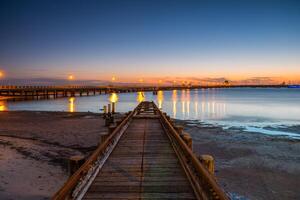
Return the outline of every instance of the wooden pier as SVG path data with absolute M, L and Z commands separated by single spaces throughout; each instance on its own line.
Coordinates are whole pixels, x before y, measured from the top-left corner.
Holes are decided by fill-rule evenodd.
M 222 88 L 227 88 L 250 87 L 256 87 L 263 88 L 270 87 L 274 88 L 287 87 L 286 85 L 230 85 L 232 86 L 225 85 L 203 86 L 199 85 L 191 86 L 134 86 L 99 86 L 100 87 L 92 86 L 6 86 L 0 85 L 0 96 L 14 97 L 19 98 L 37 99 L 41 98 L 45 99 L 52 98 L 64 97 L 85 96 L 112 93 L 124 93 L 135 92 L 144 91 L 142 92 L 153 91 L 155 95 L 158 90 L 170 90 L 193 89 L 199 89 Z
M 119 123 L 105 140 L 99 146 L 81 167 L 74 173 L 60 190 L 54 195 L 53 200 L 79 199 L 93 200 L 98 199 L 228 199 L 224 191 L 218 185 L 215 178 L 193 153 L 188 141 L 185 138 L 181 132 L 173 123 L 167 115 L 161 112 L 153 102 L 142 102 Z

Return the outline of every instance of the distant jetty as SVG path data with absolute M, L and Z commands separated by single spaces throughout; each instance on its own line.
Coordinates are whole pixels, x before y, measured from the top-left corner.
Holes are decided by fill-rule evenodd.
M 160 90 L 172 90 L 195 89 L 203 89 L 226 88 L 288 88 L 296 88 L 300 87 L 299 85 L 282 85 L 284 84 L 276 85 L 236 85 L 224 84 L 222 85 L 184 85 L 162 86 L 10 86 L 0 86 L 0 96 L 20 98 L 28 98 L 33 99 L 46 98 L 70 97 L 79 96 L 85 96 L 101 94 L 116 93 L 144 92 L 153 92 L 154 95 Z

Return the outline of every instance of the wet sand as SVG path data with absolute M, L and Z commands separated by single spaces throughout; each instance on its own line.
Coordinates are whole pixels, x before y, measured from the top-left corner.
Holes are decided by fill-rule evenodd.
M 233 129 L 223 130 L 222 127 L 211 126 L 197 122 L 189 121 L 181 121 L 177 120 L 177 123 L 183 125 L 186 132 L 190 133 L 193 139 L 193 149 L 198 155 L 205 154 L 211 154 L 215 159 L 217 180 L 228 193 L 235 199 L 276 199 L 280 200 L 285 199 L 300 199 L 299 187 L 300 179 L 300 140 L 290 139 L 278 136 L 270 136 L 258 133 L 254 133 L 244 132 L 238 129 Z M 300 128 L 299 126 L 289 128 L 299 132 Z
M 94 150 L 100 141 L 100 136 L 106 133 L 107 129 L 104 125 L 104 121 L 100 114 L 86 113 L 43 112 L 0 112 L 0 199 L 24 199 L 28 200 L 43 199 L 49 199 L 63 184 L 68 179 L 67 166 L 67 159 L 73 155 L 87 155 Z
M 68 179 L 67 168 L 67 159 L 73 155 L 88 155 L 93 151 L 100 141 L 100 136 L 106 133 L 107 129 L 100 114 L 88 113 L 42 112 L 29 112 L 0 112 L 0 199 L 49 199 L 63 184 Z M 300 140 L 295 140 L 246 132 L 236 129 L 223 130 L 221 127 L 209 126 L 191 121 L 181 121 L 177 120 L 176 123 L 184 125 L 186 131 L 192 135 L 194 144 L 194 151 L 198 154 L 212 154 L 216 161 L 216 173 L 219 183 L 236 199 L 300 199 L 299 191 L 297 186 L 300 182 Z M 300 127 L 293 127 L 294 130 L 300 130 Z

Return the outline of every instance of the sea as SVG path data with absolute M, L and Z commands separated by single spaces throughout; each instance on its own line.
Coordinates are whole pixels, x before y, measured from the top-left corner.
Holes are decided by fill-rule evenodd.
M 225 129 L 232 128 L 239 128 L 245 131 L 265 134 L 273 136 L 281 136 L 296 139 L 300 139 L 300 128 L 289 128 L 291 127 L 300 126 L 300 88 L 212 88 L 210 89 L 190 89 L 182 90 L 160 91 L 155 95 L 151 92 L 121 93 L 103 94 L 94 96 L 74 97 L 50 99 L 19 101 L 14 101 L 0 100 L 0 111 L 54 111 L 77 112 L 94 112 L 99 113 L 103 112 L 103 106 L 113 103 L 115 103 L 117 112 L 126 112 L 131 110 L 142 101 L 154 101 L 158 106 L 162 110 L 173 118 L 181 120 L 187 120 L 193 123 L 221 126 Z

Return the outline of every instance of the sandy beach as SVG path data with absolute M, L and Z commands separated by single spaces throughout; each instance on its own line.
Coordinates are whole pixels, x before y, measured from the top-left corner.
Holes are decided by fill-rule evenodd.
M 0 199 L 49 199 L 63 184 L 68 179 L 67 166 L 67 159 L 73 155 L 88 155 L 100 143 L 100 136 L 106 133 L 107 129 L 100 114 L 88 113 L 42 112 L 0 112 Z M 192 135 L 194 151 L 198 154 L 208 154 L 213 155 L 216 161 L 216 173 L 217 179 L 224 189 L 235 199 L 300 199 L 297 185 L 300 181 L 300 141 L 296 140 L 246 132 L 236 129 L 224 130 L 220 127 L 207 125 L 192 121 L 183 121 L 177 120 L 176 123 L 185 126 L 184 130 Z M 300 127 L 292 127 L 296 130 L 300 130 Z
M 283 137 L 270 136 L 258 133 L 251 133 L 242 131 L 239 129 L 233 129 L 223 130 L 223 127 L 212 126 L 193 121 L 181 121 L 177 120 L 177 123 L 183 125 L 186 132 L 190 133 L 193 139 L 193 146 L 194 150 L 198 155 L 205 154 L 211 154 L 215 159 L 217 179 L 224 189 L 235 199 L 296 199 L 300 199 L 299 189 L 300 175 L 300 141 Z M 288 129 L 299 132 L 300 126 L 295 126 Z
M 104 121 L 100 114 L 86 113 L 43 112 L 0 112 L 0 199 L 26 199 L 30 200 L 41 199 L 49 199 L 63 184 L 68 179 L 67 166 L 67 159 L 73 155 L 87 155 L 97 146 L 100 141 L 100 136 L 106 133 L 107 129 L 104 125 Z

